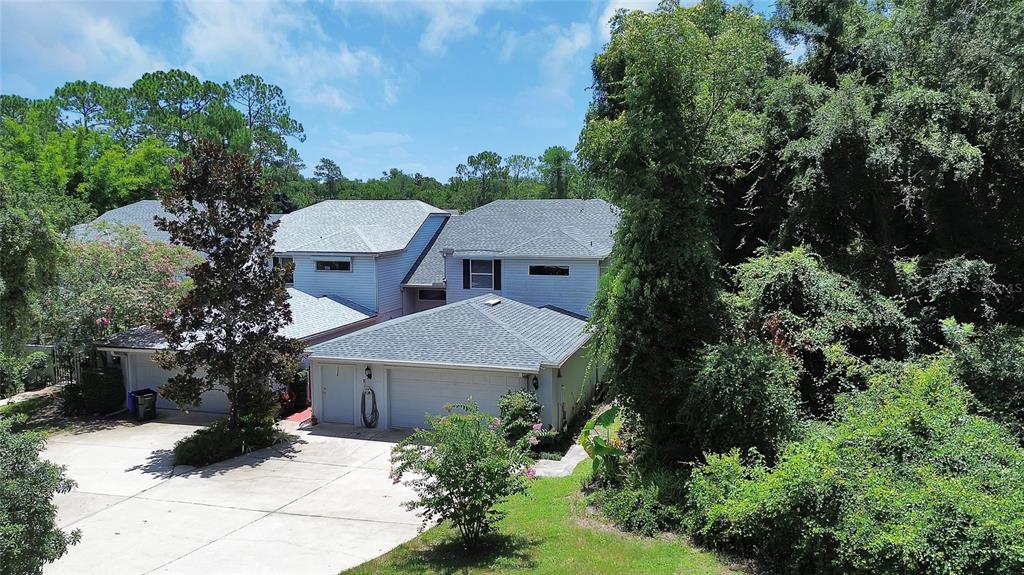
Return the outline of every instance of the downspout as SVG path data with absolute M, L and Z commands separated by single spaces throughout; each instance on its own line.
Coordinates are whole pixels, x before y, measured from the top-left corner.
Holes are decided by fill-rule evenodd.
M 442 283 L 447 290 L 447 257 L 454 254 L 454 249 L 450 248 L 445 248 L 441 250 L 443 262 L 443 268 Z

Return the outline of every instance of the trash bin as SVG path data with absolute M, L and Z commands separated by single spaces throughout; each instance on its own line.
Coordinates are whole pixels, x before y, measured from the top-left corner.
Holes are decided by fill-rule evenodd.
M 157 392 L 151 389 L 147 388 L 138 390 L 131 392 L 131 402 L 134 408 L 131 410 L 137 421 L 147 421 L 155 418 L 156 414 L 156 406 Z

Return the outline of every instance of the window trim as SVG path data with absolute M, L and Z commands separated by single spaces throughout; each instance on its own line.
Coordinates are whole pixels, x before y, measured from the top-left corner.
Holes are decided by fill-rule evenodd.
M 495 289 L 494 286 L 494 260 L 478 259 L 469 259 L 470 279 L 470 289 Z M 476 262 L 485 262 L 489 264 L 490 268 L 490 272 L 473 272 L 473 264 Z M 490 286 L 478 286 L 474 285 L 474 277 L 476 276 L 490 278 Z
M 351 273 L 353 266 L 352 258 L 333 258 L 329 259 L 318 259 L 314 260 L 314 271 L 321 273 Z M 320 269 L 320 263 L 348 263 L 348 269 Z
M 570 277 L 570 265 L 535 264 L 534 264 L 528 265 L 528 275 L 532 276 L 555 277 Z M 533 269 L 538 268 L 538 272 L 542 269 L 553 270 L 564 270 L 564 273 L 535 273 Z

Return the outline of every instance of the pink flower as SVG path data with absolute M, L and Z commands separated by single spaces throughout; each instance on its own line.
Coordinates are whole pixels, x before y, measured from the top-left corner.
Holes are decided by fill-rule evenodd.
M 539 444 L 539 439 L 533 436 L 532 435 L 529 439 L 529 443 L 531 446 L 535 446 Z
M 536 470 L 534 467 L 530 467 L 526 470 L 525 474 L 528 479 L 533 479 L 536 475 Z
M 532 429 L 533 431 L 538 432 L 542 430 L 543 428 L 543 424 L 538 422 L 538 423 L 533 424 Z
M 500 419 L 496 418 L 491 421 L 490 425 L 490 429 L 495 430 L 499 428 L 501 424 Z
M 95 324 L 97 325 L 101 325 L 102 323 L 103 318 L 99 317 L 95 319 Z
M 169 318 L 173 316 L 173 310 L 171 309 L 166 309 L 163 314 L 164 318 Z

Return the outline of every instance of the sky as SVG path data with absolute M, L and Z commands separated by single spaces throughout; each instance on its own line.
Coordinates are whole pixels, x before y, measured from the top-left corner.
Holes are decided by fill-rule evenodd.
M 534 1 L 397 0 L 276 2 L 258 0 L 104 1 L 51 2 L 44 0 L 0 0 L 0 93 L 45 98 L 65 82 L 82 79 L 126 87 L 145 72 L 181 67 L 203 79 L 221 83 L 251 72 L 282 88 L 295 117 L 305 128 L 306 142 L 292 141 L 310 172 L 322 156 L 335 160 L 347 177 L 366 179 L 394 167 L 446 180 L 467 157 L 483 150 L 537 156 L 552 144 L 575 148 L 590 96 L 590 62 L 608 40 L 608 20 L 619 7 L 653 10 L 658 0 Z M 768 0 L 757 0 L 754 7 L 767 11 Z

